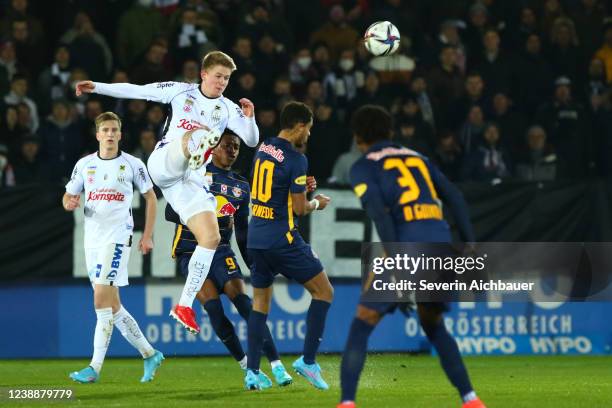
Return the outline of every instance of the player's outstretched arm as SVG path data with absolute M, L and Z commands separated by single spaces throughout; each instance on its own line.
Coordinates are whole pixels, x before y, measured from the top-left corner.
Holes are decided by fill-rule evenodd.
M 62 199 L 62 203 L 63 207 L 66 211 L 73 211 L 77 208 L 80 207 L 80 195 L 74 195 L 67 193 L 65 193 Z
M 145 224 L 143 234 L 141 239 L 139 243 L 139 249 L 143 254 L 147 254 L 152 250 L 154 246 L 152 237 L 155 221 L 156 214 L 157 200 L 155 193 L 153 189 L 149 189 L 143 196 L 144 196 L 146 202 L 145 217 Z
M 115 83 L 111 84 L 91 81 L 87 80 L 78 82 L 75 87 L 75 92 L 76 96 L 80 96 L 84 93 L 96 93 L 117 98 L 142 99 L 155 102 L 168 103 L 177 90 L 182 85 L 179 83 L 171 82 L 147 84 L 148 85 L 135 85 L 127 83 Z
M 77 97 L 78 97 L 85 93 L 93 93 L 95 86 L 94 82 L 92 81 L 87 80 L 87 81 L 78 81 L 75 87 L 75 93 Z

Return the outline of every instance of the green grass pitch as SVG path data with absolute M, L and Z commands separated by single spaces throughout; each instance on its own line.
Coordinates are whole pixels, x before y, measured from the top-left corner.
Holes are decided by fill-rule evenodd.
M 59 402 L 7 401 L 4 388 L 0 407 L 117 407 L 259 407 L 263 408 L 274 407 L 334 407 L 339 397 L 339 373 L 340 355 L 331 355 L 318 358 L 331 388 L 326 392 L 316 390 L 302 378 L 294 374 L 294 384 L 284 388 L 275 387 L 266 391 L 252 392 L 243 389 L 243 374 L 235 361 L 228 357 L 176 358 L 168 356 L 152 383 L 140 384 L 139 379 L 142 374 L 142 364 L 140 359 L 107 359 L 99 382 L 95 384 L 77 384 L 68 379 L 68 372 L 83 368 L 88 360 L 0 360 L 0 387 L 20 388 L 70 388 L 74 390 L 76 400 Z M 475 389 L 489 408 L 570 408 L 580 407 L 599 408 L 612 407 L 612 356 L 531 356 L 465 357 Z M 370 353 L 360 383 L 358 394 L 358 407 L 457 408 L 461 406 L 455 391 L 447 381 L 435 357 L 392 354 L 374 355 Z M 289 367 L 295 356 L 283 356 L 284 366 Z M 262 366 L 269 375 L 269 366 L 266 361 Z

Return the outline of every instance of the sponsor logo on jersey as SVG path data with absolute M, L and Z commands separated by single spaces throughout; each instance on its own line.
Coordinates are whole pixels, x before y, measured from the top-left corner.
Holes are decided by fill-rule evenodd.
M 302 175 L 302 176 L 297 177 L 294 181 L 295 184 L 300 185 L 306 185 L 306 179 L 307 181 L 306 175 Z
M 189 119 L 180 119 L 179 123 L 177 124 L 177 128 L 181 128 L 187 130 L 191 130 L 198 129 L 202 127 L 202 125 L 194 121 L 190 121 Z
M 231 216 L 234 215 L 237 210 L 237 208 L 223 196 L 216 196 L 217 202 L 217 217 Z
M 410 155 L 422 157 L 420 154 L 413 150 L 403 147 L 386 147 L 380 150 L 368 153 L 365 157 L 369 160 L 378 161 L 388 156 L 403 155 Z
M 87 199 L 87 201 L 105 201 L 109 202 L 114 201 L 122 202 L 126 199 L 124 194 L 112 189 L 103 189 L 99 191 L 94 190 L 89 192 Z
M 221 184 L 220 188 L 222 193 L 225 194 L 227 194 L 227 185 L 223 184 Z
M 274 147 L 275 146 L 264 144 L 266 143 L 262 143 L 258 150 L 271 156 L 277 160 L 279 162 L 283 162 L 284 158 L 283 151 Z
M 364 195 L 368 188 L 366 183 L 362 183 L 360 184 L 359 184 L 354 187 L 354 191 L 358 198 L 360 198 Z
M 193 101 L 189 99 L 186 99 L 184 104 L 183 109 L 186 112 L 191 112 L 193 105 Z
M 232 194 L 237 198 L 241 197 L 242 193 L 242 190 L 238 187 L 233 187 L 232 190 Z
M 142 180 L 143 183 L 146 182 L 146 176 L 144 168 L 140 167 L 138 171 L 139 175 L 139 176 Z
M 162 83 L 158 83 L 157 86 L 158 89 L 169 88 L 174 86 L 174 83 L 170 82 L 160 82 Z

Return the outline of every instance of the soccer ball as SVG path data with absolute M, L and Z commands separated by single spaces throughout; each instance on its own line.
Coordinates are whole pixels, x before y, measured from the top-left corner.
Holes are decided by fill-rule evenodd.
M 393 54 L 398 49 L 400 42 L 400 36 L 399 31 L 395 25 L 388 21 L 379 21 L 370 25 L 367 29 L 364 36 L 364 44 L 367 50 L 372 54 L 376 56 L 384 56 Z

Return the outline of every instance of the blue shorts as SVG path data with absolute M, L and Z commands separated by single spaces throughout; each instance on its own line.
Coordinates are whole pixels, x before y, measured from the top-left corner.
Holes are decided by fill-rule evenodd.
M 323 266 L 309 244 L 307 244 L 299 234 L 295 234 L 293 243 L 280 248 L 264 249 L 248 249 L 249 256 L 252 261 L 251 272 L 251 282 L 253 287 L 258 288 L 266 288 L 272 285 L 275 275 L 279 274 L 303 284 L 310 280 L 324 270 Z
M 211 280 L 220 294 L 224 293 L 224 287 L 227 282 L 233 279 L 243 279 L 243 276 L 235 255 L 230 246 L 221 246 L 216 250 L 210 270 L 206 280 Z M 179 257 L 179 265 L 180 271 L 184 276 L 188 276 L 188 264 L 192 254 L 181 254 Z

